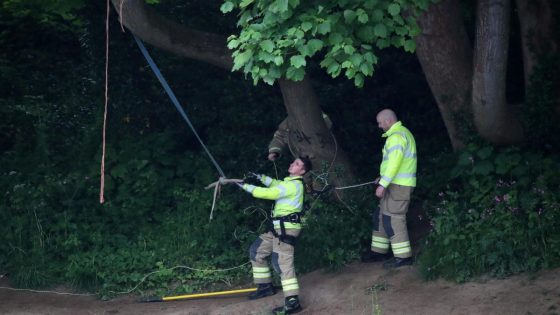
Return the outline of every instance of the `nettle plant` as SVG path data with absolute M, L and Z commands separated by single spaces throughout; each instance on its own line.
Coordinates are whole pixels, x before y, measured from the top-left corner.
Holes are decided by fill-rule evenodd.
M 226 0 L 221 7 L 221 11 L 225 14 L 239 9 L 239 19 L 237 24 L 241 29 L 240 34 L 228 36 L 228 47 L 233 50 L 234 64 L 233 70 L 241 70 L 246 74 L 250 74 L 255 84 L 261 80 L 269 84 L 282 77 L 298 82 L 304 78 L 306 65 L 312 57 L 317 57 L 322 68 L 334 78 L 343 73 L 349 79 L 353 79 L 356 86 L 363 86 L 365 76 L 373 76 L 375 66 L 378 61 L 377 50 L 393 46 L 413 53 L 416 47 L 414 37 L 420 33 L 420 29 L 416 22 L 416 18 L 434 0 L 371 0 L 363 1 L 351 0 L 311 1 L 289 0 Z

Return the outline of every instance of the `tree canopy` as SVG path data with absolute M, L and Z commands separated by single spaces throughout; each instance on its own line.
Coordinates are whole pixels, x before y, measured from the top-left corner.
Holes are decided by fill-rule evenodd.
M 415 19 L 421 11 L 426 9 L 430 1 L 389 1 L 385 0 L 353 1 L 349 0 L 335 1 L 303 1 L 295 0 L 261 1 L 241 0 L 239 1 L 225 1 L 220 10 L 225 13 L 239 10 L 239 19 L 237 24 L 241 29 L 240 35 L 231 35 L 228 39 L 228 47 L 234 50 L 234 70 L 241 69 L 245 73 L 251 75 L 255 83 L 261 80 L 269 84 L 283 76 L 291 80 L 299 81 L 303 79 L 307 62 L 316 55 L 321 66 L 333 78 L 343 74 L 349 79 L 353 79 L 355 84 L 360 87 L 364 85 L 364 78 L 372 76 L 378 60 L 378 50 L 392 46 L 414 53 L 415 47 L 414 37 L 421 32 Z

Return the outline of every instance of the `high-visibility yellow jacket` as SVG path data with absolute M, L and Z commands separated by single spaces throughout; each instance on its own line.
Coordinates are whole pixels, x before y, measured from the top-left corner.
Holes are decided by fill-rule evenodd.
M 303 208 L 304 194 L 304 188 L 301 176 L 287 177 L 282 180 L 277 180 L 262 174 L 260 180 L 266 187 L 260 187 L 248 184 L 243 184 L 242 188 L 256 198 L 271 200 L 275 200 L 276 202 L 272 215 L 275 228 L 280 228 L 280 223 L 276 220 L 275 222 L 274 218 L 288 215 L 294 213 L 301 212 Z M 290 229 L 301 229 L 301 224 L 295 223 L 285 222 L 285 228 Z
M 386 188 L 392 183 L 404 186 L 416 187 L 417 155 L 415 139 L 409 130 L 403 126 L 399 120 L 386 132 L 382 136 L 387 138 L 383 150 L 383 160 L 380 167 L 380 179 L 379 184 Z

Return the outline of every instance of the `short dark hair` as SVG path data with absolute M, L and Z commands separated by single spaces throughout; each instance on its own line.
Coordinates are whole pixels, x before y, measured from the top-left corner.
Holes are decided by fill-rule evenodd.
M 299 159 L 303 162 L 305 170 L 306 173 L 311 170 L 312 170 L 312 163 L 309 157 L 307 156 L 300 156 Z

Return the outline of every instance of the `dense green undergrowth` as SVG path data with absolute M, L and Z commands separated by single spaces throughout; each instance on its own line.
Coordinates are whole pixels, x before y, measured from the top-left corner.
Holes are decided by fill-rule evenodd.
M 0 190 L 2 197 L 0 204 L 0 234 L 4 235 L 0 247 L 0 273 L 7 273 L 13 286 L 29 288 L 47 288 L 62 284 L 108 297 L 127 292 L 146 294 L 178 294 L 239 285 L 249 285 L 251 276 L 247 251 L 251 242 L 265 229 L 264 220 L 273 203 L 255 200 L 235 186 L 223 187 L 211 219 L 212 192 L 202 188 L 217 179 L 217 174 L 208 160 L 200 151 L 186 151 L 173 141 L 170 134 L 158 132 L 113 140 L 108 146 L 105 179 L 105 204 L 99 205 L 99 155 L 83 160 L 82 148 L 65 147 L 67 158 L 58 161 L 42 149 L 24 148 L 12 151 L 4 152 L 1 159 Z M 337 269 L 356 257 L 363 241 L 370 235 L 368 214 L 371 207 L 364 199 L 348 207 L 330 203 L 326 197 L 320 201 L 308 200 L 313 207 L 306 216 L 306 226 L 297 248 L 296 268 L 302 272 L 323 268 Z M 238 174 L 257 169 L 240 166 Z M 227 271 L 215 271 L 234 267 L 240 267 Z M 278 172 L 285 174 L 284 164 Z M 363 196 L 371 196 L 368 190 Z
M 419 260 L 420 268 L 424 276 L 431 279 L 441 277 L 463 282 L 485 273 L 500 278 L 516 273 L 560 266 L 560 179 L 558 169 L 559 157 L 527 152 L 517 149 L 496 150 L 490 147 L 473 147 L 458 155 L 455 166 L 449 170 L 441 169 L 437 175 L 432 177 L 434 187 L 440 188 L 435 199 L 426 204 L 432 227 L 432 231 L 425 241 Z M 441 164 L 447 164 L 442 160 L 450 156 L 442 156 Z
M 265 227 L 263 221 L 272 203 L 255 201 L 237 187 L 224 187 L 210 221 L 212 193 L 202 188 L 214 180 L 212 167 L 203 156 L 184 155 L 161 159 L 163 152 L 171 152 L 173 143 L 163 133 L 142 138 L 142 143 L 123 138 L 117 151 L 107 164 L 105 195 L 108 200 L 102 205 L 98 204 L 99 176 L 94 173 L 75 172 L 53 174 L 39 165 L 30 173 L 16 169 L 3 174 L 0 186 L 3 195 L 0 232 L 4 237 L 0 247 L 0 265 L 17 287 L 47 287 L 57 284 L 70 284 L 77 288 L 87 289 L 108 297 L 123 292 L 155 292 L 162 294 L 191 292 L 214 286 L 230 286 L 249 282 L 248 248 L 250 244 Z M 356 255 L 361 237 L 355 236 L 368 233 L 367 227 L 360 228 L 361 218 L 344 209 L 318 201 L 307 216 L 306 231 L 298 247 L 304 252 L 297 261 L 299 270 L 307 271 L 322 267 L 338 268 Z M 353 229 L 340 229 L 341 219 Z

